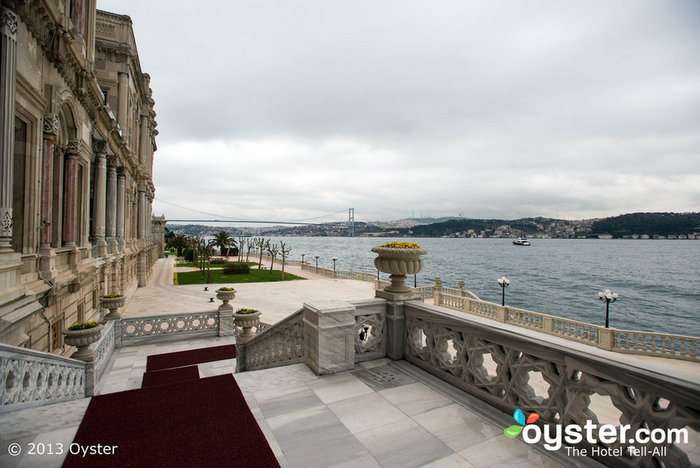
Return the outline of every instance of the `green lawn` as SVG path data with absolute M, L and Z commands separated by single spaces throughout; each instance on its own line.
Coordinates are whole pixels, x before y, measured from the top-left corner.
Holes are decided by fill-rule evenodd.
M 183 260 L 176 262 L 176 267 L 192 267 L 199 268 L 199 264 L 196 265 L 191 262 L 186 262 Z M 224 266 L 229 264 L 246 263 L 246 262 L 236 262 L 232 261 L 225 264 L 211 264 L 211 269 L 219 268 L 223 268 Z M 253 267 L 257 268 L 258 262 L 247 262 L 247 263 L 252 269 Z
M 182 273 L 177 273 L 178 285 L 193 284 L 249 283 L 256 282 L 272 282 L 281 280 L 281 270 L 263 270 L 251 269 L 248 274 L 238 274 L 224 275 L 220 269 L 211 269 L 211 274 L 210 281 L 206 281 L 208 272 L 204 271 L 204 279 L 202 279 L 202 271 L 197 271 Z M 284 281 L 297 280 L 302 280 L 304 278 L 285 272 Z

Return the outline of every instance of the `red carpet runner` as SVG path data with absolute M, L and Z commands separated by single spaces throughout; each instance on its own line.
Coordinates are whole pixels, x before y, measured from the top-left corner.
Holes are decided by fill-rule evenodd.
M 279 467 L 277 460 L 258 425 L 232 375 L 228 374 L 208 378 L 96 396 L 92 398 L 74 440 L 80 447 L 117 446 L 112 455 L 82 454 L 67 454 L 63 467 L 86 467 L 90 466 L 111 467 Z
M 160 385 L 171 384 L 185 381 L 198 380 L 200 377 L 198 367 L 194 364 L 193 366 L 181 367 L 170 369 L 148 372 L 144 373 L 142 383 L 142 387 L 148 387 Z
M 236 346 L 232 344 L 185 351 L 148 356 L 147 363 L 147 372 L 191 365 L 201 363 L 236 358 Z

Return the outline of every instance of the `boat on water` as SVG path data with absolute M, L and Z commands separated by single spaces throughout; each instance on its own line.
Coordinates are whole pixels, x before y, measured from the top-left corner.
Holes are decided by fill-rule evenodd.
M 525 246 L 530 246 L 530 241 L 523 237 L 521 237 L 516 239 L 513 242 L 514 245 Z

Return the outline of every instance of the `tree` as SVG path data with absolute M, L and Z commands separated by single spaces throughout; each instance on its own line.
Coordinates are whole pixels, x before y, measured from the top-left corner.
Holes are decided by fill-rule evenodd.
M 286 246 L 281 240 L 280 242 L 280 252 L 282 256 L 282 262 L 281 279 L 283 282 L 284 278 L 284 272 L 287 254 L 288 255 L 292 249 Z
M 246 262 L 250 261 L 249 260 L 249 255 L 251 250 L 255 247 L 256 243 L 254 238 L 252 239 L 248 238 L 250 239 L 246 239 L 245 245 L 247 250 L 246 253 Z
M 222 256 L 224 255 L 228 258 L 229 243 L 233 240 L 227 231 L 222 230 L 217 233 L 212 240 L 213 245 L 218 247 Z
M 259 250 L 259 260 L 258 269 L 261 269 L 262 258 L 265 250 L 269 247 L 270 243 L 270 241 L 269 240 L 265 240 L 264 236 L 263 238 L 258 238 L 256 241 L 256 246 Z
M 189 247 L 189 238 L 184 235 L 175 235 L 170 239 L 169 243 L 169 247 L 177 249 L 177 257 L 181 257 L 183 253 L 183 249 Z
M 270 274 L 272 274 L 274 263 L 275 258 L 279 252 L 279 245 L 275 244 L 270 245 L 268 241 L 267 250 L 271 257 Z

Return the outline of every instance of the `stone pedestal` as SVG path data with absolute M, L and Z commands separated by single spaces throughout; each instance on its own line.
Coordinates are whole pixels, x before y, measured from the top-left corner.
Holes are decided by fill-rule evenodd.
M 405 306 L 404 302 L 386 302 L 386 333 L 387 339 L 386 356 L 393 360 L 398 360 L 403 359 L 404 355 L 405 327 Z
M 217 298 L 224 302 L 218 307 L 219 323 L 219 336 L 230 336 L 234 335 L 235 331 L 233 312 L 233 306 L 228 302 L 235 298 L 235 290 L 229 291 L 225 291 L 217 290 Z
M 330 374 L 346 371 L 354 368 L 355 354 L 354 345 L 355 309 L 353 305 L 344 301 L 329 300 L 305 303 L 303 316 L 305 341 L 305 361 L 312 370 L 319 375 Z

